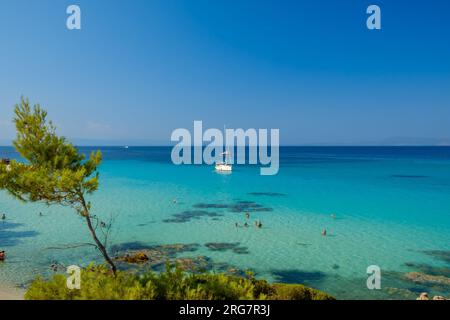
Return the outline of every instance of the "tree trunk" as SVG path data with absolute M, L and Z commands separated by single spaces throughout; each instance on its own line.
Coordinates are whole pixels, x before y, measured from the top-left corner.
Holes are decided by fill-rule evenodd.
M 109 264 L 114 275 L 115 277 L 117 269 L 116 266 L 110 257 L 106 249 L 104 244 L 99 240 L 93 227 L 88 206 L 86 202 L 82 193 L 80 191 L 79 195 L 79 199 L 82 205 L 84 212 L 84 216 L 86 220 L 89 229 L 98 249 L 99 249 L 107 263 Z
M 109 264 L 114 275 L 116 275 L 116 267 L 114 263 L 107 252 L 106 248 L 103 244 L 98 238 L 94 229 L 92 225 L 92 222 L 88 211 L 86 211 L 86 215 L 85 216 L 88 227 L 95 242 L 98 248 L 102 254 L 107 263 Z

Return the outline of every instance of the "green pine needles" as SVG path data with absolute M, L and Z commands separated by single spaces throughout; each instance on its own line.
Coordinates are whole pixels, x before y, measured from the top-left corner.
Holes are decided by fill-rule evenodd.
M 100 151 L 92 152 L 88 159 L 63 137 L 57 135 L 55 126 L 47 118 L 47 113 L 38 104 L 32 108 L 28 100 L 22 98 L 20 104 L 15 105 L 15 116 L 14 121 L 17 132 L 17 136 L 13 143 L 15 148 L 23 158 L 23 162 L 13 161 L 8 165 L 0 163 L 0 189 L 4 189 L 18 199 L 25 202 L 42 202 L 48 205 L 56 204 L 71 207 L 84 219 L 96 246 L 114 274 L 117 268 L 109 255 L 106 248 L 107 236 L 102 242 L 97 235 L 98 222 L 90 213 L 91 204 L 85 198 L 98 189 L 99 181 L 98 167 L 103 159 Z

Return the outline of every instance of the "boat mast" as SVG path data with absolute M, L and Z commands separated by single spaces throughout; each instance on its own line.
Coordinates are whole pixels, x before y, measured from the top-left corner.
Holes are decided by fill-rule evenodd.
M 225 139 L 224 137 L 225 146 L 223 154 L 224 155 L 223 162 L 224 164 L 228 164 L 227 157 L 228 159 L 229 154 L 229 150 L 228 145 L 226 139 L 226 125 L 224 125 L 224 135 Z

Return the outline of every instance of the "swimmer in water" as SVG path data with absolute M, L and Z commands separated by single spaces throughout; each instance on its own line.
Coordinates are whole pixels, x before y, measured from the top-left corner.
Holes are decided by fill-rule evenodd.
M 322 234 L 322 236 L 326 236 L 327 234 L 327 233 L 326 229 L 323 229 Z

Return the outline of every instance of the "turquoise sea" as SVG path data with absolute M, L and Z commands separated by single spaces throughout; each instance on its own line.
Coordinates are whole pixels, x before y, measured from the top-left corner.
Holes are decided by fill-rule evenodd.
M 93 213 L 107 220 L 113 218 L 110 247 L 113 251 L 176 243 L 196 244 L 194 249 L 179 253 L 180 257 L 206 256 L 217 265 L 225 264 L 243 270 L 252 269 L 257 277 L 275 281 L 303 283 L 328 292 L 342 299 L 412 299 L 422 291 L 450 296 L 450 286 L 446 281 L 414 282 L 405 277 L 408 272 L 422 272 L 429 275 L 450 277 L 450 147 L 283 147 L 280 151 L 280 172 L 274 176 L 260 176 L 258 166 L 236 165 L 231 175 L 216 174 L 210 165 L 175 165 L 170 162 L 170 147 L 98 147 L 104 154 L 99 191 L 92 197 Z M 68 208 L 20 203 L 2 191 L 0 195 L 0 213 L 5 213 L 7 218 L 0 222 L 0 250 L 7 250 L 8 260 L 0 264 L 0 284 L 25 285 L 38 274 L 52 274 L 51 263 L 84 265 L 99 258 L 94 248 L 84 246 L 63 250 L 54 248 L 88 242 L 90 238 L 84 222 Z M 382 271 L 381 290 L 368 290 L 366 286 L 366 267 L 377 264 Z M 17 158 L 12 148 L 0 147 L 0 157 Z M 243 227 L 246 211 L 250 211 L 249 228 Z M 254 220 L 261 220 L 263 227 L 259 229 L 253 226 Z M 213 246 L 204 246 L 208 243 L 219 243 L 220 250 Z M 84 153 L 98 148 L 80 148 Z M 329 234 L 325 237 L 320 234 L 324 228 Z

